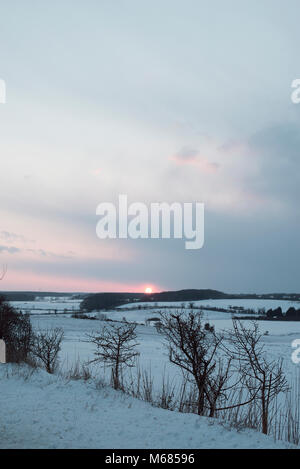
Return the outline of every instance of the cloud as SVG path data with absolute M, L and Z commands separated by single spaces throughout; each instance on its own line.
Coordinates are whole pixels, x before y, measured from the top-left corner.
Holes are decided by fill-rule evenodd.
M 189 160 L 195 160 L 198 154 L 198 150 L 194 148 L 187 146 L 183 146 L 175 156 L 178 160 L 188 161 Z
M 300 189 L 300 134 L 299 127 L 300 123 L 282 123 L 264 128 L 255 134 L 250 138 L 248 143 L 260 172 L 260 177 L 251 180 L 249 183 L 251 190 L 263 196 L 267 196 L 277 202 L 278 206 L 282 206 L 286 211 L 291 212 L 298 208 L 298 204 Z
M 8 246 L 0 245 L 0 252 L 9 252 L 7 253 L 12 254 L 19 253 L 20 251 L 20 249 L 14 246 Z
M 24 247 L 24 244 L 29 243 L 34 243 L 35 241 L 29 239 L 21 235 L 15 233 L 4 231 L 0 231 L 0 238 L 5 239 L 7 242 L 18 241 L 21 246 L 9 245 L 0 245 L 0 252 L 6 252 L 10 254 L 23 253 L 23 254 L 30 253 L 42 257 L 54 258 L 69 259 L 74 256 L 74 252 L 70 251 L 66 253 L 57 253 L 47 250 L 40 248 L 28 248 Z
M 71 251 L 67 251 L 69 252 L 65 254 L 60 254 L 52 252 L 47 250 L 41 249 L 26 249 L 26 252 L 29 252 L 35 255 L 45 257 L 65 259 L 69 259 L 73 257 L 74 255 L 75 254 Z
M 4 231 L 4 230 L 0 232 L 0 237 L 1 239 L 5 239 L 7 241 L 20 241 L 26 243 L 35 243 L 35 241 L 31 239 L 26 238 L 25 236 L 21 235 L 12 232 Z
M 168 195 L 175 200 L 197 200 L 205 203 L 207 210 L 212 210 L 216 213 L 240 214 L 244 218 L 254 213 L 258 216 L 272 216 L 279 211 L 283 214 L 287 206 L 289 210 L 294 202 L 289 203 L 289 197 L 297 200 L 296 190 L 299 186 L 299 171 L 292 177 L 291 161 L 298 165 L 297 155 L 300 151 L 298 129 L 283 129 L 276 127 L 271 129 L 265 128 L 253 135 L 237 139 L 232 138 L 222 141 L 216 137 L 202 137 L 198 141 L 198 145 L 182 146 L 179 151 L 170 158 L 171 162 L 164 173 L 163 186 L 168 183 Z M 293 179 L 291 186 L 283 195 L 282 185 Z M 287 153 L 286 159 L 282 157 Z M 283 169 L 278 171 L 279 166 Z
M 208 158 L 202 156 L 197 149 L 187 146 L 183 146 L 173 157 L 172 155 L 171 160 L 177 165 L 181 166 L 185 165 L 189 165 L 195 167 L 200 171 L 206 173 L 212 173 L 216 172 L 219 168 L 220 164 L 215 162 L 211 162 Z

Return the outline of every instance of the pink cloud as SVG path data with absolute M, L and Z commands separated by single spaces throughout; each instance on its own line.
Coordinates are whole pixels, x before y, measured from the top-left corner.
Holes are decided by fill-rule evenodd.
M 214 173 L 218 170 L 220 165 L 216 162 L 210 160 L 215 156 L 215 152 L 212 153 L 212 149 L 214 149 L 211 142 L 204 141 L 204 147 L 203 144 L 201 152 L 198 149 L 191 146 L 184 146 L 174 155 L 170 157 L 170 160 L 178 166 L 191 166 L 198 169 L 200 171 L 206 173 Z M 209 156 L 208 157 L 202 156 L 202 152 Z
M 160 291 L 163 289 L 152 283 L 132 283 L 107 281 L 92 279 L 68 277 L 64 276 L 43 274 L 44 273 L 36 273 L 29 271 L 8 270 L 8 271 L 1 283 L 1 290 L 17 290 L 40 291 L 73 292 L 144 292 L 147 286 L 151 286 L 153 292 Z
M 92 170 L 91 173 L 95 176 L 99 176 L 101 174 L 102 170 L 101 168 L 96 168 Z
M 197 168 L 201 171 L 207 173 L 214 173 L 218 170 L 220 165 L 218 163 L 212 162 L 211 162 L 207 159 L 198 155 L 199 156 L 193 156 L 182 158 L 180 156 L 176 155 L 170 158 L 170 159 L 175 162 L 176 165 L 181 166 L 192 166 Z

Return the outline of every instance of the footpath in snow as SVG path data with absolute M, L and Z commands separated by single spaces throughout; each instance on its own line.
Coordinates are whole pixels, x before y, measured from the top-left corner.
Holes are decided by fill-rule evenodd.
M 0 365 L 0 448 L 89 448 L 122 449 L 143 448 L 147 449 L 254 448 L 286 448 L 290 446 L 282 442 L 276 442 L 271 438 L 251 430 L 238 431 L 222 425 L 215 420 L 188 414 L 182 414 L 153 407 L 149 404 L 127 396 L 108 387 L 97 389 L 94 381 L 68 381 L 61 377 L 50 375 L 39 369 L 26 379 L 30 369 L 23 366 Z

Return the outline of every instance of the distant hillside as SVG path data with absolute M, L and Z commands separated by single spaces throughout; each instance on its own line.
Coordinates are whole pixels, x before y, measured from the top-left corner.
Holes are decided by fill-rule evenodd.
M 81 310 L 91 311 L 95 310 L 110 309 L 128 303 L 128 302 L 139 301 L 144 297 L 144 293 L 98 293 L 96 294 L 90 294 L 82 301 L 80 306 Z
M 124 304 L 136 301 L 137 302 L 183 302 L 204 300 L 221 299 L 271 299 L 293 301 L 300 301 L 300 294 L 284 294 L 286 293 L 263 294 L 259 295 L 255 294 L 228 294 L 220 291 L 209 289 L 184 289 L 186 290 L 172 291 L 168 291 L 150 294 L 140 293 L 104 293 L 88 294 L 83 300 L 80 306 L 82 310 L 89 311 L 109 309 L 113 309 Z
M 71 297 L 75 299 L 83 299 L 88 295 L 82 293 L 52 292 L 28 291 L 0 291 L 0 296 L 4 296 L 8 301 L 34 301 L 38 298 L 53 297 Z
M 152 302 L 161 302 L 184 301 L 195 301 L 199 300 L 220 299 L 224 299 L 231 298 L 231 296 L 222 292 L 214 290 L 208 289 L 187 289 L 185 290 L 173 291 L 169 291 L 151 294 L 144 294 L 141 299 L 141 301 Z
M 84 299 L 81 304 L 81 309 L 88 311 L 107 309 L 114 308 L 126 303 L 135 301 L 144 302 L 193 301 L 207 299 L 223 299 L 230 298 L 230 296 L 221 292 L 213 290 L 182 290 L 180 291 L 174 291 L 155 293 L 151 295 L 142 293 L 103 293 L 91 294 Z
M 0 296 L 2 296 L 8 301 L 34 301 L 35 299 L 35 294 L 34 294 L 27 292 L 0 292 Z

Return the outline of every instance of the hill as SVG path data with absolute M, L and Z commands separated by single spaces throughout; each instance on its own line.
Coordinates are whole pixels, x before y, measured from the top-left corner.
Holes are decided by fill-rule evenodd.
M 180 448 L 184 449 L 207 448 L 249 448 L 254 449 L 263 448 L 284 449 L 291 446 L 280 441 L 275 442 L 272 438 L 248 429 L 238 431 L 233 428 L 227 428 L 216 420 L 191 414 L 180 413 L 153 407 L 147 403 L 125 395 L 108 387 L 99 388 L 93 380 L 86 381 L 65 379 L 59 376 L 46 374 L 43 370 L 38 369 L 34 372 L 23 365 L 19 366 L 1 365 L 0 370 L 1 392 L 3 397 L 0 401 L 1 429 L 0 448 L 11 449 L 57 449 L 144 448 Z
M 159 302 L 182 301 L 193 301 L 205 299 L 223 299 L 230 298 L 230 296 L 222 292 L 214 290 L 197 290 L 191 290 L 169 291 L 150 294 L 152 295 L 141 293 L 100 293 L 88 295 L 81 303 L 81 309 L 88 311 L 107 309 L 111 309 L 127 303 L 136 301 L 145 302 Z

